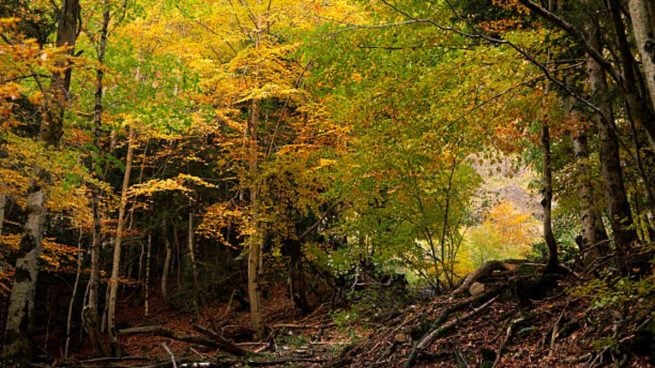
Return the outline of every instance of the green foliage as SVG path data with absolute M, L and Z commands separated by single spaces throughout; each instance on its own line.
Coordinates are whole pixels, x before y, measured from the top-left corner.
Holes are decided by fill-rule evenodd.
M 604 277 L 591 280 L 579 287 L 573 290 L 573 295 L 578 296 L 582 296 L 591 298 L 591 309 L 601 310 L 606 309 L 619 309 L 631 305 L 639 305 L 642 310 L 646 311 L 650 310 L 648 305 L 653 305 L 652 297 L 655 295 L 655 278 L 653 275 L 635 280 L 629 277 L 615 276 L 608 275 Z

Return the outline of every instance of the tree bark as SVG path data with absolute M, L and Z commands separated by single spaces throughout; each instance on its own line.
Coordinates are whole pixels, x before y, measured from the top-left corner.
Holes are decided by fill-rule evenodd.
M 253 98 L 251 109 L 251 117 L 248 125 L 249 147 L 249 171 L 251 184 L 249 188 L 250 202 L 250 208 L 252 232 L 248 239 L 248 287 L 251 319 L 252 327 L 255 332 L 254 340 L 260 340 L 264 334 L 264 323 L 261 308 L 260 271 L 260 265 L 262 257 L 262 242 L 261 229 L 259 228 L 258 213 L 259 209 L 257 180 L 258 172 L 258 147 L 256 127 L 258 122 L 258 101 Z
M 302 242 L 298 240 L 287 240 L 287 247 L 289 254 L 289 278 L 288 282 L 291 299 L 296 307 L 300 309 L 303 314 L 310 313 L 310 307 L 307 298 L 307 287 L 302 259 Z
M 117 356 L 121 356 L 122 354 L 118 340 L 115 317 L 116 313 L 116 308 L 118 285 L 120 273 L 121 253 L 122 237 L 125 224 L 125 212 L 127 201 L 127 192 L 129 185 L 133 154 L 134 138 L 134 128 L 130 126 L 129 131 L 127 153 L 125 171 L 122 186 L 115 242 L 113 254 L 112 271 L 109 284 L 108 312 L 107 316 L 108 328 L 113 355 Z
M 83 253 L 81 248 L 82 238 L 82 231 L 80 230 L 77 249 L 78 254 L 75 280 L 72 291 L 71 297 L 69 303 L 67 316 L 66 331 L 66 337 L 64 349 L 64 358 L 67 360 L 68 356 L 71 334 L 71 327 L 72 323 L 73 309 L 78 290 L 83 258 Z
M 628 0 L 628 6 L 630 15 L 632 22 L 632 27 L 638 50 L 641 57 L 641 62 L 646 81 L 646 85 L 648 89 L 650 98 L 651 108 L 655 108 L 655 11 L 655 7 L 651 0 Z
M 69 90 L 72 70 L 66 62 L 59 62 L 56 66 L 62 69 L 62 71 L 53 73 L 51 90 L 52 96 L 52 101 L 46 96 L 46 108 L 40 130 L 41 139 L 49 145 L 57 146 L 63 133 L 63 124 L 65 107 L 69 99 Z M 79 0 L 63 0 L 60 9 L 58 16 L 58 25 L 56 43 L 57 48 L 67 46 L 70 48 L 67 52 L 69 55 L 73 55 L 78 33 L 78 22 L 80 10 Z
M 151 250 L 152 248 L 152 236 L 149 231 L 148 236 L 146 254 L 145 278 L 144 285 L 145 292 L 144 293 L 144 313 L 145 317 L 149 317 L 149 295 L 150 273 Z
M 7 196 L 4 194 L 0 194 L 0 235 L 4 234 L 3 233 L 3 227 L 5 215 L 5 210 L 7 202 Z
M 625 30 L 625 26 L 621 12 L 621 5 L 619 0 L 608 0 L 607 4 L 617 38 L 618 47 L 623 71 L 624 96 L 631 120 L 638 126 L 644 129 L 650 145 L 655 149 L 655 117 L 653 111 L 655 105 L 651 104 L 648 97 L 642 95 L 638 76 L 640 76 Z
M 554 271 L 559 267 L 558 246 L 552 230 L 552 173 L 551 162 L 550 139 L 549 126 L 545 122 L 542 126 L 542 131 L 541 140 L 544 153 L 543 170 L 543 198 L 541 203 L 544 211 L 543 226 L 543 234 L 548 250 L 548 254 L 547 271 Z
M 43 229 L 46 215 L 45 200 L 45 191 L 41 183 L 33 180 L 29 192 L 27 202 L 27 219 L 21 239 L 16 263 L 14 280 L 10 297 L 5 329 L 5 337 L 3 353 L 5 359 L 13 359 L 17 362 L 25 361 L 31 358 L 32 354 L 31 334 L 33 325 L 34 302 L 39 268 L 39 259 Z
M 587 138 L 585 130 L 573 137 L 573 142 L 575 159 L 578 167 L 577 174 L 579 184 L 578 191 L 580 205 L 580 209 L 579 213 L 582 230 L 582 235 L 580 244 L 583 255 L 583 260 L 586 265 L 603 254 L 607 248 L 606 242 L 607 236 L 602 220 L 601 216 L 594 204 L 594 192 L 593 188 L 591 167 L 589 165 L 589 151 Z
M 31 357 L 32 349 L 31 338 L 34 304 L 39 266 L 38 261 L 41 249 L 41 242 L 46 213 L 46 195 L 44 187 L 48 174 L 38 169 L 27 193 L 27 217 L 16 262 L 15 277 L 10 297 L 5 332 L 5 343 L 3 351 L 4 358 L 11 357 L 23 362 Z M 54 73 L 51 89 L 55 99 L 55 103 L 48 103 L 50 97 L 46 96 L 42 120 L 40 128 L 40 138 L 46 145 L 57 146 L 63 133 L 63 122 L 65 102 L 69 91 L 71 71 L 70 67 L 66 66 L 63 73 Z M 79 0 L 64 0 L 59 16 L 56 40 L 57 47 L 67 45 L 71 47 L 68 53 L 72 54 L 77 36 L 79 7 Z
M 609 99 L 610 95 L 605 77 L 605 72 L 595 59 L 587 55 L 587 68 L 590 90 L 592 97 L 598 105 L 602 113 L 595 115 L 599 133 L 599 151 L 602 183 L 610 222 L 615 242 L 621 260 L 630 245 L 637 239 L 637 235 L 633 227 L 633 220 L 624 185 L 618 145 L 618 138 L 614 125 L 614 119 Z M 590 41 L 596 48 L 600 49 L 601 43 L 600 30 L 592 21 L 587 24 Z
M 166 234 L 166 223 L 164 222 L 162 233 L 164 239 L 165 247 L 165 259 L 163 267 L 162 275 L 161 280 L 161 289 L 163 299 L 168 302 L 168 279 L 171 266 L 172 256 L 172 247 L 169 239 Z
M 190 208 L 188 216 L 188 236 L 187 243 L 188 249 L 187 249 L 189 261 L 193 279 L 193 299 L 192 301 L 195 315 L 198 317 L 199 313 L 198 297 L 199 289 L 198 273 L 197 268 L 195 256 L 195 248 L 194 229 L 193 218 L 194 214 L 192 208 Z
M 100 197 L 100 189 L 94 188 L 92 192 L 91 204 L 93 216 L 92 243 L 90 252 L 91 254 L 89 282 L 89 295 L 85 310 L 84 316 L 90 339 L 96 354 L 101 355 L 107 355 L 100 336 L 98 310 L 100 254 L 102 238 L 102 231 L 99 205 Z M 100 153 L 100 140 L 102 124 L 102 114 L 104 110 L 103 101 L 103 94 L 104 72 L 102 68 L 96 68 L 96 86 L 94 95 L 93 136 L 93 144 Z M 108 4 L 106 0 L 103 4 L 103 21 L 100 36 L 100 42 L 97 49 L 98 50 L 97 59 L 99 64 L 103 65 L 105 56 L 107 41 L 108 29 L 110 17 Z M 97 174 L 101 171 L 98 166 L 96 157 L 93 157 L 91 165 L 92 172 Z

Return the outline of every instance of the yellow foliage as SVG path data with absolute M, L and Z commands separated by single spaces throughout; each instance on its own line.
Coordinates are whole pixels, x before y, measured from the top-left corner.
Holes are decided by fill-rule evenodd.
M 204 214 L 201 222 L 196 231 L 199 235 L 216 240 L 227 246 L 231 246 L 223 235 L 223 231 L 229 230 L 235 233 L 237 237 L 247 235 L 248 231 L 247 229 L 248 217 L 241 209 L 230 203 L 219 202 L 207 208 Z
M 531 249 L 531 245 L 539 240 L 539 222 L 529 214 L 520 211 L 509 201 L 505 200 L 494 206 L 485 217 L 482 224 L 470 230 L 467 235 L 464 251 L 475 267 L 491 259 L 514 258 L 524 258 Z

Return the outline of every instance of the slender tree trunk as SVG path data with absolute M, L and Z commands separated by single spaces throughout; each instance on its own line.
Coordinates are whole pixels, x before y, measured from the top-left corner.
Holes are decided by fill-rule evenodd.
M 596 118 L 599 134 L 599 151 L 602 181 L 607 208 L 615 243 L 619 252 L 621 263 L 624 255 L 631 243 L 638 239 L 633 226 L 633 220 L 624 185 L 618 145 L 618 137 L 613 125 L 614 119 L 608 98 L 610 98 L 604 71 L 601 66 L 591 57 L 587 55 L 587 69 L 591 94 L 594 100 L 600 108 L 602 115 L 598 114 Z M 601 44 L 600 31 L 591 21 L 588 25 L 590 40 L 594 47 L 600 50 Z
M 145 298 L 144 307 L 144 313 L 147 318 L 149 315 L 149 295 L 150 273 L 150 262 L 151 258 L 152 240 L 152 236 L 149 231 L 148 236 L 146 254 L 145 278 L 144 285 L 145 289 L 145 293 L 144 300 Z
M 16 264 L 14 281 L 10 297 L 5 329 L 5 335 L 3 355 L 5 359 L 14 359 L 16 365 L 31 358 L 32 354 L 31 337 L 35 296 L 39 266 L 39 258 L 41 247 L 42 233 L 46 215 L 45 200 L 45 192 L 42 184 L 33 179 L 29 192 L 27 203 L 27 220 L 24 226 L 24 232 L 21 238 Z
M 193 218 L 194 214 L 191 207 L 188 216 L 188 236 L 187 243 L 188 247 L 187 251 L 193 279 L 193 300 L 192 300 L 194 311 L 196 318 L 198 317 L 199 313 L 198 297 L 199 289 L 199 285 L 197 267 L 195 257 L 195 248 L 194 229 Z
M 134 140 L 134 128 L 130 126 L 129 131 L 127 153 L 125 171 L 122 186 L 116 235 L 113 256 L 112 270 L 109 285 L 110 292 L 109 293 L 107 321 L 112 351 L 114 355 L 120 357 L 122 353 L 118 340 L 115 317 L 116 313 L 117 294 L 119 282 L 121 258 L 121 250 L 123 231 L 125 224 L 125 212 L 127 201 L 127 191 L 129 187 L 130 176 L 132 164 Z
M 261 308 L 260 271 L 260 267 L 262 256 L 262 240 L 261 231 L 258 218 L 259 214 L 258 191 L 257 181 L 258 171 L 258 145 L 256 128 L 258 123 L 259 116 L 258 107 L 258 101 L 253 99 L 251 107 L 251 115 L 248 126 L 249 150 L 249 167 L 250 185 L 249 190 L 251 223 L 253 228 L 252 233 L 248 239 L 248 287 L 252 327 L 255 332 L 255 339 L 260 340 L 264 334 L 264 323 Z
M 583 255 L 584 263 L 587 264 L 596 259 L 606 251 L 607 247 L 605 243 L 607 239 L 607 235 L 602 220 L 601 216 L 594 204 L 594 194 L 591 168 L 589 164 L 589 150 L 586 132 L 582 131 L 573 138 L 575 160 L 578 167 L 577 174 L 579 185 L 578 191 L 580 206 L 580 219 L 582 230 L 582 235 L 580 244 Z
M 64 351 L 64 358 L 67 360 L 68 356 L 71 334 L 71 327 L 72 323 L 73 309 L 79 286 L 83 257 L 83 253 L 81 249 L 82 237 L 82 231 L 80 230 L 77 249 L 78 254 L 75 280 L 68 308 L 66 328 L 66 337 Z
M 161 280 L 161 290 L 164 300 L 168 302 L 169 298 L 168 293 L 168 282 L 169 272 L 171 267 L 172 255 L 172 248 L 171 243 L 166 234 L 166 225 L 164 221 L 163 231 L 162 232 L 164 240 L 165 246 L 165 252 L 166 250 Z
M 0 235 L 4 234 L 3 233 L 3 227 L 5 215 L 5 210 L 7 202 L 7 196 L 4 194 L 0 194 Z
M 173 245 L 175 253 L 175 258 L 173 264 L 175 266 L 176 272 L 177 286 L 180 287 L 181 283 L 181 262 L 180 251 L 179 236 L 178 232 L 177 223 L 173 221 L 172 225 L 173 231 Z
M 99 203 L 100 201 L 100 189 L 94 188 L 92 192 L 91 204 L 93 216 L 93 222 L 89 284 L 88 288 L 89 292 L 88 298 L 84 313 L 85 321 L 91 342 L 97 355 L 107 355 L 100 335 L 98 311 L 99 279 L 100 257 L 102 238 L 102 233 Z M 100 153 L 100 140 L 102 125 L 102 116 L 104 108 L 103 103 L 103 94 L 104 72 L 103 68 L 96 68 L 96 86 L 94 95 L 93 138 L 93 144 Z M 99 64 L 103 65 L 105 56 L 109 23 L 110 18 L 108 1 L 103 1 L 103 21 L 100 36 L 100 40 L 97 57 Z M 93 157 L 91 167 L 93 173 L 99 174 L 101 171 L 97 164 L 97 158 Z
M 543 124 L 541 139 L 544 153 L 543 170 L 543 198 L 541 203 L 543 207 L 544 214 L 543 221 L 543 229 L 544 237 L 548 250 L 548 254 L 547 271 L 556 271 L 559 265 L 558 248 L 556 240 L 553 234 L 551 212 L 552 200 L 552 173 L 551 162 L 550 139 L 549 128 L 547 124 Z
M 632 27 L 638 50 L 641 57 L 642 68 L 645 76 L 646 84 L 649 92 L 651 108 L 655 110 L 655 11 L 655 6 L 651 0 L 628 0 L 628 6 L 630 15 L 632 22 Z
M 446 190 L 446 196 L 444 213 L 444 217 L 442 225 L 442 230 L 440 242 L 441 250 L 441 259 L 445 278 L 448 284 L 448 288 L 450 289 L 454 288 L 454 283 L 453 279 L 454 273 L 454 264 L 446 263 L 446 238 L 448 227 L 448 222 L 450 215 L 450 210 L 452 195 L 454 177 L 457 167 L 457 158 L 456 154 L 453 158 L 448 179 L 448 184 Z

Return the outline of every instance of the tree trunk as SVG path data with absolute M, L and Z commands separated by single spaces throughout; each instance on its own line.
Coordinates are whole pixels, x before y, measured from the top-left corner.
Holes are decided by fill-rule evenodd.
M 288 240 L 287 244 L 289 259 L 289 278 L 288 283 L 290 290 L 290 295 L 295 306 L 300 309 L 303 314 L 306 314 L 310 312 L 310 307 L 307 298 L 307 288 L 304 268 L 302 261 L 302 242 L 297 240 Z
M 655 8 L 651 0 L 628 0 L 629 11 L 632 22 L 633 31 L 639 53 L 641 57 L 641 62 L 646 81 L 646 85 L 648 89 L 650 98 L 651 108 L 655 108 L 655 12 Z
M 41 139 L 49 145 L 57 146 L 63 133 L 63 123 L 65 106 L 69 99 L 69 90 L 72 70 L 66 61 L 55 65 L 63 71 L 53 73 L 52 78 L 52 100 L 48 104 L 49 99 L 46 95 L 46 109 L 40 129 L 40 133 Z M 66 52 L 70 55 L 73 55 L 78 33 L 78 22 L 80 10 L 79 0 L 63 0 L 60 9 L 58 16 L 58 24 L 56 46 L 61 47 L 67 46 L 71 48 Z
M 26 360 L 30 358 L 32 353 L 31 335 L 34 304 L 39 266 L 38 261 L 41 249 L 41 241 L 46 214 L 44 182 L 48 174 L 37 169 L 38 173 L 33 180 L 28 191 L 27 210 L 27 217 L 20 244 L 20 249 L 17 256 L 14 281 L 11 292 L 5 329 L 5 342 L 3 353 L 4 357 L 13 357 L 19 360 Z M 48 103 L 49 97 L 45 97 L 43 116 L 40 128 L 40 138 L 48 145 L 57 146 L 63 133 L 63 122 L 65 102 L 67 98 L 70 84 L 71 69 L 67 66 L 63 66 L 65 72 L 53 73 L 52 91 L 55 97 L 55 103 Z M 56 42 L 57 46 L 67 45 L 72 47 L 68 54 L 72 54 L 77 36 L 79 7 L 79 0 L 64 0 L 59 16 Z M 4 205 L 3 210 L 4 221 Z
M 621 5 L 619 0 L 608 0 L 607 4 L 617 38 L 618 47 L 623 71 L 624 96 L 631 120 L 638 126 L 644 129 L 649 143 L 651 147 L 655 148 L 655 117 L 653 113 L 654 104 L 649 104 L 649 97 L 641 95 L 642 89 L 638 80 L 639 73 L 625 30 L 625 26 L 621 12 Z
M 168 282 L 169 272 L 171 267 L 172 255 L 172 247 L 169 239 L 166 234 L 166 225 L 164 221 L 164 225 L 162 231 L 163 236 L 165 245 L 165 252 L 166 250 L 161 280 L 161 289 L 163 299 L 168 302 Z
M 605 243 L 607 239 L 607 235 L 602 220 L 601 216 L 594 204 L 594 194 L 591 168 L 589 165 L 589 151 L 586 133 L 584 131 L 573 137 L 574 155 L 578 167 L 577 174 L 579 185 L 578 191 L 580 206 L 580 219 L 582 230 L 582 235 L 580 245 L 583 256 L 584 263 L 587 264 L 596 259 L 606 251 L 607 247 Z
M 547 271 L 556 271 L 559 265 L 558 250 L 557 243 L 552 230 L 551 208 L 552 204 L 552 173 L 551 162 L 550 139 L 549 128 L 547 124 L 542 124 L 542 134 L 541 139 L 544 153 L 543 172 L 543 198 L 541 203 L 543 207 L 544 214 L 543 221 L 543 227 L 544 237 L 548 250 L 548 254 Z
M 113 254 L 112 271 L 109 284 L 108 314 L 107 315 L 108 328 L 113 355 L 120 357 L 122 353 L 119 345 L 115 319 L 118 285 L 120 272 L 122 235 L 125 224 L 125 212 L 127 201 L 127 192 L 129 185 L 133 154 L 134 138 L 134 128 L 130 126 L 129 131 L 127 153 L 125 171 L 122 186 L 115 242 Z
M 99 207 L 100 195 L 100 189 L 94 188 L 92 192 L 91 204 L 93 216 L 93 221 L 89 283 L 88 288 L 89 292 L 88 299 L 85 309 L 84 316 L 90 339 L 96 354 L 104 356 L 106 352 L 100 336 L 98 312 L 98 298 L 99 292 L 98 287 L 99 283 L 100 253 L 102 240 L 100 211 Z M 96 86 L 94 95 L 93 138 L 93 145 L 100 153 L 100 138 L 102 125 L 103 101 L 103 94 L 104 72 L 103 68 L 96 68 Z M 97 61 L 102 65 L 104 61 L 107 42 L 107 38 L 109 22 L 109 9 L 108 4 L 105 0 L 103 12 L 103 20 L 98 48 Z M 91 165 L 91 171 L 97 175 L 101 172 L 97 164 L 97 158 L 93 157 Z
M 194 229 L 193 218 L 194 214 L 192 209 L 190 208 L 188 216 L 188 236 L 187 243 L 188 247 L 187 252 L 193 279 L 193 287 L 192 300 L 194 311 L 196 318 L 198 317 L 199 313 L 198 296 L 199 290 L 199 286 L 198 275 L 195 257 L 195 248 Z
M 259 228 L 258 213 L 259 209 L 257 180 L 258 172 L 258 145 L 256 129 L 259 117 L 258 108 L 258 101 L 253 98 L 251 109 L 251 115 L 248 126 L 249 150 L 249 177 L 250 183 L 249 190 L 252 233 L 248 239 L 248 287 L 250 308 L 252 328 L 255 332 L 254 340 L 260 340 L 264 334 L 264 323 L 261 308 L 260 271 L 260 266 L 262 258 L 262 242 L 261 229 Z
M 79 234 L 77 250 L 78 254 L 75 280 L 68 308 L 66 328 L 66 337 L 64 349 L 64 358 L 67 360 L 68 356 L 71 334 L 71 327 L 72 323 L 73 309 L 78 290 L 83 258 L 83 253 L 81 248 L 82 240 L 82 231 L 80 228 L 80 234 Z
M 624 185 L 618 145 L 618 137 L 614 129 L 614 119 L 609 100 L 610 95 L 602 66 L 591 57 L 587 55 L 587 69 L 591 94 L 603 114 L 597 114 L 596 118 L 599 134 L 599 151 L 602 181 L 609 218 L 615 242 L 621 261 L 630 244 L 637 239 L 636 233 L 633 227 L 633 221 Z M 590 40 L 596 49 L 601 49 L 600 31 L 591 21 L 588 25 Z
M 149 317 L 149 294 L 150 272 L 150 262 L 151 258 L 152 240 L 152 236 L 149 231 L 148 236 L 146 254 L 145 278 L 144 285 L 145 291 L 144 300 L 145 298 L 144 307 L 144 313 L 145 317 Z
M 31 335 L 34 304 L 39 266 L 39 259 L 43 229 L 46 215 L 45 200 L 45 193 L 42 184 L 33 180 L 29 192 L 27 203 L 27 217 L 17 256 L 14 281 L 10 297 L 5 329 L 5 335 L 3 355 L 5 359 L 14 359 L 18 362 L 30 359 L 32 355 Z
M 4 194 L 0 194 L 0 235 L 2 235 L 3 231 L 3 226 L 5 215 L 5 210 L 7 202 L 7 196 Z

